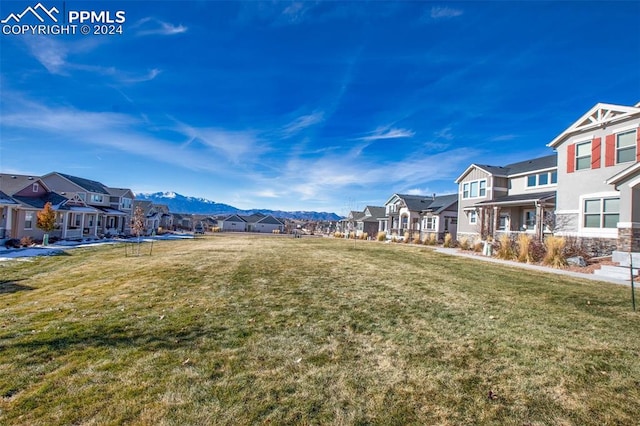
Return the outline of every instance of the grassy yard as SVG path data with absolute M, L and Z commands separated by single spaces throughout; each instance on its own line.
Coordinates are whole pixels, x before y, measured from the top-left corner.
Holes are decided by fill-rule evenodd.
M 194 240 L 154 242 L 153 256 L 125 257 L 122 245 L 71 250 L 66 255 L 0 264 L 0 424 L 48 425 L 63 424 L 340 424 L 446 424 L 573 425 L 637 424 L 640 419 L 640 314 L 631 311 L 629 288 L 506 267 L 437 254 L 424 247 L 326 239 L 214 235 Z

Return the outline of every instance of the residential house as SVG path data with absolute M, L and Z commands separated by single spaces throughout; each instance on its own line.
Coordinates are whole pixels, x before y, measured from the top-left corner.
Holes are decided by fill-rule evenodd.
M 105 185 L 96 181 L 57 172 L 53 172 L 41 177 L 42 181 L 53 191 L 65 197 L 78 207 L 84 206 L 84 210 L 68 212 L 67 218 L 81 233 L 78 237 L 90 237 L 94 238 L 106 234 L 105 224 L 122 222 L 126 216 L 125 212 L 115 209 L 111 205 L 111 195 Z
M 360 211 L 350 211 L 346 217 L 338 221 L 337 228 L 339 232 L 349 235 L 352 233 L 356 233 L 358 220 L 362 223 L 362 219 L 365 217 L 365 213 Z M 361 230 L 358 235 L 365 231 Z
M 430 234 L 437 234 L 438 239 L 443 239 L 448 232 L 455 239 L 457 234 L 458 208 L 458 194 L 424 196 L 420 195 L 394 194 L 385 202 L 385 214 L 382 218 L 378 218 L 378 231 L 384 232 L 389 236 L 405 237 L 406 233 L 411 240 L 417 237 L 423 239 Z
M 100 209 L 105 212 L 106 218 L 104 222 L 104 235 L 122 235 L 126 236 L 131 234 L 131 225 L 133 210 L 133 202 L 135 195 L 130 189 L 122 188 L 106 188 L 110 195 L 109 200 L 110 207 Z
M 614 250 L 640 252 L 640 102 L 634 106 L 627 106 L 598 103 L 551 141 L 548 145 L 556 151 L 558 156 L 558 184 L 556 212 L 556 234 L 575 237 L 598 253 L 608 253 Z
M 37 214 L 43 209 L 47 202 L 51 202 L 53 210 L 56 211 L 56 228 L 50 235 L 60 238 L 67 239 L 82 238 L 83 232 L 81 225 L 75 220 L 86 214 L 98 215 L 98 210 L 86 205 L 82 200 L 69 199 L 58 193 L 51 191 L 41 178 L 23 175 L 13 175 L 1 174 L 0 179 L 0 189 L 2 193 L 0 205 L 4 204 L 2 223 L 4 230 L 4 239 L 30 237 L 37 240 L 43 238 L 44 232 L 37 228 Z M 95 226 L 95 222 L 91 222 L 91 226 Z
M 149 235 L 157 233 L 162 230 L 174 230 L 173 216 L 169 211 L 168 205 L 162 204 L 155 204 L 151 201 L 147 200 L 133 200 L 133 215 L 139 207 L 144 218 L 144 234 Z
M 223 232 L 249 232 L 272 233 L 276 230 L 281 233 L 284 233 L 285 229 L 285 225 L 283 221 L 270 215 L 266 215 L 259 213 L 255 213 L 251 215 L 241 215 L 235 214 L 228 216 L 221 220 L 218 220 L 218 225 Z
M 502 233 L 527 232 L 541 239 L 544 232 L 551 232 L 553 228 L 553 214 L 558 183 L 557 162 L 556 154 L 546 156 L 501 166 L 472 164 L 454 181 L 459 185 L 458 222 L 458 236 L 485 237 L 489 235 L 495 237 Z

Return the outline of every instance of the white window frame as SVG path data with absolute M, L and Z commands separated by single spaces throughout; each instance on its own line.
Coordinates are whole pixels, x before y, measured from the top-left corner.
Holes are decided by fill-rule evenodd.
M 33 228 L 34 212 L 30 211 L 26 211 L 25 214 L 24 230 L 32 230 Z
M 617 223 L 619 222 L 620 214 L 620 196 L 600 196 L 598 197 L 586 197 L 581 200 L 581 226 L 583 229 L 594 230 L 608 230 L 613 229 L 617 230 Z M 605 204 L 606 200 L 618 200 L 618 212 L 604 212 Z M 586 204 L 590 201 L 599 201 L 599 208 L 597 213 L 587 213 L 586 208 Z M 611 227 L 604 227 L 606 215 L 612 216 L 616 215 L 618 219 L 615 226 Z M 597 216 L 599 217 L 599 226 L 595 227 L 586 225 L 586 220 L 587 216 Z
M 584 170 L 591 170 L 592 154 L 592 140 L 587 141 L 579 142 L 575 144 L 575 156 L 574 160 L 575 164 L 575 171 Z M 588 145 L 589 147 L 588 151 L 588 155 L 578 156 L 579 146 Z M 578 166 L 579 159 L 589 158 L 588 166 L 580 168 Z
M 90 196 L 91 202 L 98 203 L 103 203 L 104 201 L 104 196 L 100 194 L 91 194 L 91 198 Z
M 432 215 L 434 216 L 426 216 L 424 219 L 424 230 L 431 231 L 433 231 L 437 229 L 436 224 L 437 226 L 437 216 Z
M 506 213 L 507 214 L 503 213 L 499 216 L 498 226 L 498 230 L 505 231 L 509 231 L 510 229 L 510 214 Z M 504 226 L 502 226 L 502 222 L 504 218 Z
M 130 198 L 123 197 L 122 200 L 121 208 L 126 209 L 131 209 L 132 207 L 132 199 Z
M 526 175 L 526 188 L 532 188 L 557 186 L 557 173 L 556 169 L 551 171 L 537 173 Z M 547 182 L 546 184 L 540 184 L 541 176 L 546 176 Z M 530 178 L 534 178 L 534 184 L 530 186 Z M 555 174 L 555 182 L 553 182 L 553 177 Z
M 462 185 L 462 198 L 466 199 L 485 198 L 488 187 L 487 184 L 487 178 L 482 178 L 484 179 L 479 179 L 471 181 L 465 182 Z M 476 196 L 473 195 L 472 190 L 473 184 L 476 184 Z
M 526 231 L 535 231 L 536 219 L 537 221 L 536 214 L 536 210 L 534 209 L 526 209 L 521 213 L 523 213 L 522 220 L 523 226 L 526 226 Z M 533 213 L 533 224 L 531 224 L 527 223 L 527 213 Z
M 469 213 L 469 224 L 472 225 L 476 225 L 478 222 L 478 215 L 476 210 L 470 210 Z
M 615 158 L 616 164 L 628 163 L 636 161 L 637 155 L 637 129 L 628 130 L 619 132 L 615 134 Z M 632 143 L 630 146 L 626 146 L 622 148 L 619 148 L 620 136 L 633 133 L 634 137 L 632 139 Z M 632 159 L 624 161 L 619 161 L 619 154 L 621 150 L 631 150 L 632 148 L 634 152 L 634 155 Z
M 32 188 L 32 192 L 37 193 L 39 190 L 39 184 L 37 183 L 33 183 Z

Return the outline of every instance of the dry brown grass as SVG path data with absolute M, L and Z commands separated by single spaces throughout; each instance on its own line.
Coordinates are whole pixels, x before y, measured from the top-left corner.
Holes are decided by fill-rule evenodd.
M 338 239 L 214 235 L 191 240 L 155 243 L 152 256 L 124 257 L 123 246 L 78 249 L 61 256 L 0 264 L 0 424 L 56 425 L 60 424 L 491 424 L 632 424 L 637 419 L 640 321 L 630 310 L 627 288 L 439 255 L 424 246 L 359 243 Z

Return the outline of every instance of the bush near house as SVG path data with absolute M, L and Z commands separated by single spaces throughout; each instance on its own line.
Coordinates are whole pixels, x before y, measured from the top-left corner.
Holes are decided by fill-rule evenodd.
M 377 241 L 378 241 L 382 242 L 386 240 L 386 232 L 382 231 L 379 231 L 376 236 Z

